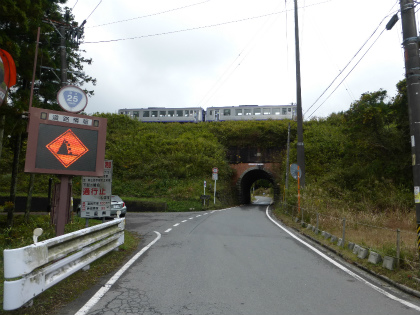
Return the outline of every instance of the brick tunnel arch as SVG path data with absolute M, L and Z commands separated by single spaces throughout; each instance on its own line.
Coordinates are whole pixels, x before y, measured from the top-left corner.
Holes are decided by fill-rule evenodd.
M 263 179 L 270 181 L 272 183 L 274 194 L 274 201 L 280 200 L 280 190 L 272 174 L 266 170 L 261 168 L 256 167 L 246 170 L 241 176 L 238 180 L 237 185 L 238 193 L 240 204 L 251 204 L 251 192 L 250 192 L 252 184 L 258 180 Z

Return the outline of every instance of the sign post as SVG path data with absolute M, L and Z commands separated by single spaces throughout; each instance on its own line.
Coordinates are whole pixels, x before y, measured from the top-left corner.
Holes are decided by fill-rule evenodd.
M 213 167 L 212 172 L 212 178 L 215 182 L 214 187 L 214 205 L 216 202 L 216 185 L 218 178 L 218 169 L 217 167 Z
M 291 174 L 294 179 L 297 179 L 298 189 L 298 213 L 299 215 L 301 210 L 300 207 L 300 180 L 302 171 L 301 170 L 298 164 L 295 163 L 290 165 L 290 172 Z M 303 212 L 302 214 L 302 222 L 303 220 Z
M 205 193 L 206 189 L 206 181 L 204 181 L 204 196 L 206 195 L 206 191 Z M 203 199 L 204 207 L 205 205 L 205 199 Z

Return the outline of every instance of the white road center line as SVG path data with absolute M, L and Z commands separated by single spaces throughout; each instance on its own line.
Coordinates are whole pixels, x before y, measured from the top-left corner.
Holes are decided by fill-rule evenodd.
M 175 227 L 179 225 L 181 223 L 177 223 L 173 225 Z
M 269 207 L 266 207 L 266 213 L 267 217 L 275 224 L 295 239 L 328 261 L 343 271 L 347 273 L 353 277 L 369 286 L 378 292 L 384 295 L 393 300 L 400 302 L 400 303 L 418 311 L 420 311 L 420 307 L 416 305 L 404 300 L 397 297 L 380 288 L 366 280 L 344 266 L 329 257 L 311 245 L 307 243 L 303 240 L 299 238 L 278 223 L 273 219 L 272 219 L 268 213 Z
M 171 228 L 170 228 L 165 231 L 163 232 L 166 233 L 167 233 L 171 231 L 173 229 Z
M 201 215 L 197 215 L 196 217 L 201 217 Z
M 189 221 L 187 220 L 183 220 L 182 223 Z
M 194 218 L 192 217 L 190 218 L 188 219 L 191 220 Z

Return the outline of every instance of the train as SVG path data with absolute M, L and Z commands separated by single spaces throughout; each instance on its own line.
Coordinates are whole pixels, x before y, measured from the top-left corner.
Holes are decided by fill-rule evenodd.
M 168 122 L 191 123 L 205 122 L 226 121 L 262 120 L 280 120 L 284 119 L 295 120 L 297 108 L 296 104 L 287 105 L 245 105 L 221 107 L 208 107 L 206 111 L 200 107 L 176 108 L 155 107 L 128 109 L 119 109 L 117 113 L 129 116 L 133 119 L 144 122 Z

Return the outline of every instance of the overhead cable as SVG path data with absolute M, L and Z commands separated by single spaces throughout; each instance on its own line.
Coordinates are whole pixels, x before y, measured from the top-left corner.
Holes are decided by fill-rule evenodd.
M 133 18 L 106 23 L 92 26 L 89 27 L 92 28 L 99 27 L 114 24 L 121 23 L 144 18 L 155 16 L 167 13 L 179 10 L 194 6 L 209 2 L 212 0 L 207 0 L 197 3 L 196 3 L 189 5 L 176 8 L 167 10 L 165 11 L 154 13 Z

